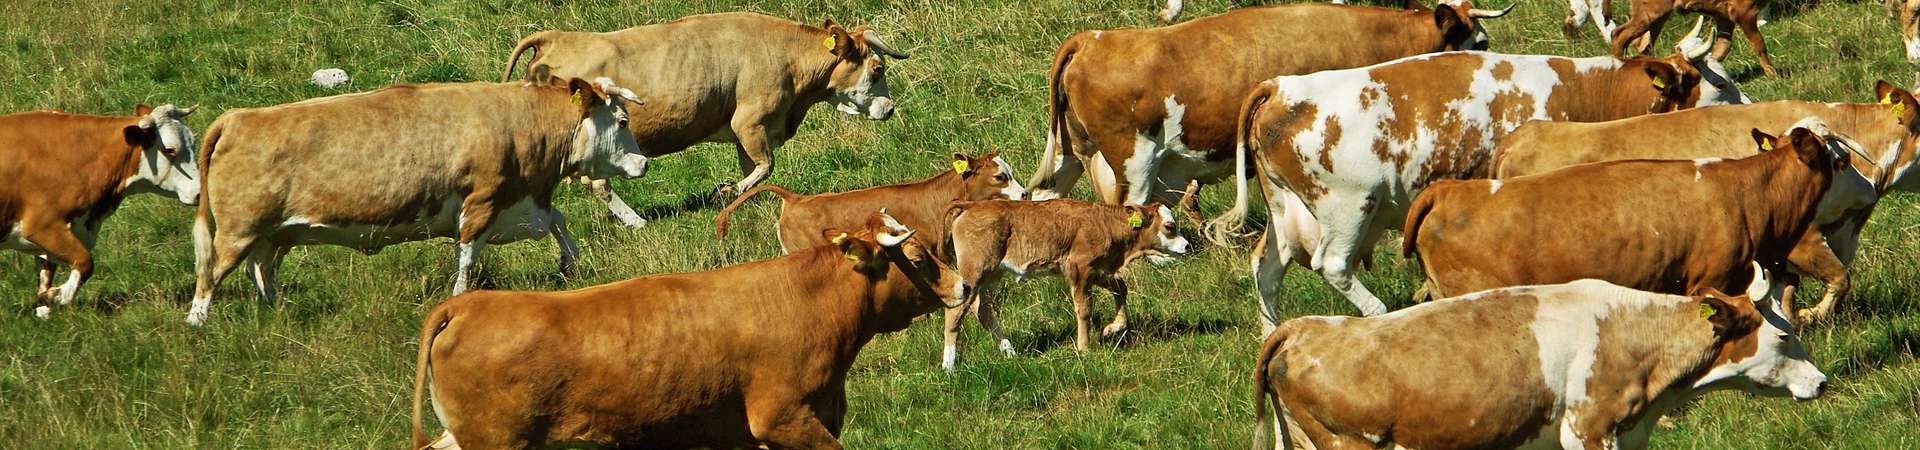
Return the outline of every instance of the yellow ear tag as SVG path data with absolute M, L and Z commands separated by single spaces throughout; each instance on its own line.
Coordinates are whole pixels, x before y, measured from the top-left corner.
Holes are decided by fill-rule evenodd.
M 1711 319 L 1718 311 L 1711 305 L 1703 302 L 1700 305 L 1699 315 L 1701 319 Z
M 584 101 L 583 94 L 580 90 L 575 90 L 571 97 L 571 102 L 574 106 L 578 107 L 584 105 Z
M 1127 219 L 1129 226 L 1136 229 L 1141 228 L 1144 224 L 1144 218 L 1138 211 L 1130 213 Z
M 857 262 L 861 259 L 852 247 L 846 248 L 843 254 L 846 259 Z M 841 245 L 849 237 L 848 233 L 842 232 L 830 240 L 831 243 L 835 245 Z
M 837 41 L 834 35 L 829 35 L 823 40 L 822 44 L 824 48 L 830 51 L 835 50 L 837 45 Z
M 1665 81 L 1659 78 L 1651 78 L 1652 84 L 1656 89 L 1660 89 L 1664 90 L 1666 86 Z
M 1896 121 L 1902 119 L 1904 116 L 1905 103 L 1893 103 L 1891 110 L 1891 115 Z
M 954 171 L 959 174 L 963 174 L 967 171 L 970 166 L 968 161 L 964 160 L 955 160 L 952 164 Z
M 1763 151 L 1770 151 L 1774 150 L 1774 146 L 1770 140 L 1762 140 L 1760 147 Z
M 1889 92 L 1880 99 L 1879 103 L 1884 104 L 1893 104 L 1892 98 L 1892 94 L 1893 93 Z

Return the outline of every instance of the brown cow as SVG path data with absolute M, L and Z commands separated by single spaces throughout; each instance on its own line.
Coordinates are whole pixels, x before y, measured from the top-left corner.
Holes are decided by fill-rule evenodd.
M 933 176 L 914 182 L 835 193 L 808 195 L 797 194 L 775 185 L 761 185 L 749 190 L 719 212 L 715 219 L 716 235 L 724 239 L 728 230 L 728 221 L 733 210 L 760 192 L 769 191 L 781 196 L 782 207 L 776 233 L 783 253 L 824 245 L 825 239 L 817 235 L 818 230 L 829 228 L 854 229 L 868 211 L 883 210 L 909 228 L 938 236 L 946 236 L 945 217 L 949 204 L 955 201 L 987 200 L 996 198 L 1021 199 L 1025 190 L 1012 179 L 1012 167 L 994 152 L 973 159 L 956 153 L 951 161 L 952 170 L 944 170 Z
M 1116 310 L 1114 320 L 1100 331 L 1103 337 L 1115 336 L 1127 328 L 1125 309 L 1128 292 L 1124 278 L 1133 262 L 1143 257 L 1161 265 L 1188 251 L 1188 241 L 1177 232 L 1170 209 L 1159 204 L 1117 206 L 1062 199 L 1035 202 L 1002 200 L 956 203 L 946 216 L 950 226 L 950 249 L 956 268 L 971 287 L 992 284 L 1009 271 L 1019 280 L 1040 273 L 1058 273 L 1068 281 L 1076 318 L 1076 350 L 1084 351 L 1088 348 L 1091 319 L 1089 285 L 1102 286 L 1113 293 Z M 991 333 L 1004 353 L 1014 354 L 1012 346 L 994 319 L 996 306 L 989 296 L 980 295 L 971 306 L 978 311 L 980 324 Z M 950 371 L 956 362 L 958 333 L 967 308 L 947 309 L 942 367 Z
M 1730 49 L 1731 35 L 1736 24 L 1741 28 L 1746 39 L 1757 55 L 1765 73 L 1774 77 L 1778 76 L 1758 27 L 1759 14 L 1766 8 L 1768 0 L 1633 0 L 1629 19 L 1613 30 L 1609 37 L 1613 56 L 1622 57 L 1627 46 L 1631 42 L 1636 53 L 1644 53 L 1652 48 L 1666 22 L 1675 11 L 1699 13 L 1714 20 L 1716 29 L 1713 39 L 1713 58 L 1722 60 Z
M 1734 290 L 1746 282 L 1744 268 L 1752 261 L 1777 269 L 1787 263 L 1787 256 L 1813 224 L 1818 203 L 1830 184 L 1833 173 L 1847 163 L 1847 153 L 1834 153 L 1820 137 L 1805 128 L 1797 128 L 1779 139 L 1752 129 L 1753 139 L 1776 150 L 1743 159 L 1707 162 L 1659 160 L 1630 160 L 1581 165 L 1536 175 L 1499 180 L 1446 181 L 1432 185 L 1415 198 L 1406 217 L 1403 256 L 1420 256 L 1429 290 L 1436 298 L 1507 286 L 1560 283 L 1590 278 L 1652 292 L 1694 294 L 1706 289 Z
M 647 157 L 673 154 L 701 142 L 733 142 L 740 155 L 741 181 L 718 186 L 715 196 L 726 196 L 752 187 L 767 178 L 774 164 L 773 151 L 794 136 L 810 107 L 825 101 L 841 112 L 876 120 L 888 120 L 895 111 L 886 80 L 886 56 L 905 60 L 910 54 L 892 49 L 869 27 L 844 28 L 829 20 L 819 28 L 757 13 L 736 12 L 690 16 L 662 24 L 639 26 L 607 33 L 542 31 L 525 36 L 512 50 L 502 82 L 509 80 L 522 52 L 535 51 L 527 65 L 550 65 L 553 75 L 565 77 L 611 77 L 618 85 L 636 88 L 645 105 L 637 107 L 629 127 Z M 646 223 L 601 182 L 592 183 L 594 191 L 626 226 L 639 227 Z
M 1920 107 L 1911 93 L 1883 81 L 1876 84 L 1873 98 L 1884 99 L 1884 103 L 1773 102 L 1699 109 L 1599 123 L 1538 122 L 1525 124 L 1499 143 L 1495 161 L 1496 177 L 1503 178 L 1533 174 L 1590 162 L 1631 159 L 1698 159 L 1704 163 L 1719 158 L 1738 158 L 1757 154 L 1756 148 L 1740 127 L 1784 130 L 1814 121 L 1832 130 L 1822 138 L 1854 143 L 1862 154 L 1837 173 L 1816 218 L 1820 233 L 1807 235 L 1788 257 L 1797 270 L 1820 278 L 1828 283 L 1827 293 L 1813 310 L 1800 310 L 1795 318 L 1804 324 L 1825 319 L 1847 289 L 1846 272 L 1858 247 L 1859 233 L 1880 197 L 1893 189 L 1920 193 L 1920 177 L 1905 176 L 1920 162 Z M 1627 135 L 1656 136 L 1687 145 L 1647 145 L 1618 137 Z
M 1557 285 L 1504 288 L 1415 306 L 1381 316 L 1362 318 L 1315 316 L 1290 319 L 1265 339 L 1253 375 L 1256 392 L 1255 450 L 1265 448 L 1267 428 L 1279 428 L 1283 437 L 1270 448 L 1645 448 L 1659 416 L 1712 390 L 1734 389 L 1760 395 L 1813 399 L 1824 393 L 1827 377 L 1813 364 L 1791 326 L 1766 298 L 1769 282 L 1756 270 L 1744 296 L 1728 296 L 1713 289 L 1692 297 L 1641 292 L 1593 279 Z M 1268 419 L 1268 406 L 1275 407 L 1278 417 Z
M 1905 55 L 1910 62 L 1920 62 L 1920 0 L 1889 0 L 1889 6 L 1895 9 L 1894 13 L 1897 17 Z M 1917 78 L 1915 89 L 1920 89 L 1920 78 Z
M 101 226 L 129 193 L 152 193 L 169 195 L 188 205 L 195 204 L 200 190 L 194 135 L 182 119 L 194 111 L 169 104 L 154 108 L 138 104 L 132 117 L 90 116 L 48 110 L 0 115 L 0 179 L 8 180 L 0 186 L 0 250 L 17 250 L 36 255 L 38 266 L 38 286 L 33 306 L 36 316 L 45 319 L 51 314 L 50 302 L 66 306 L 93 271 L 92 249 Z M 68 281 L 56 288 L 52 283 L 56 261 L 70 266 Z
M 458 242 L 458 266 L 452 289 L 455 295 L 467 289 L 469 269 L 484 246 L 552 235 L 561 250 L 559 269 L 565 274 L 579 252 L 566 229 L 564 216 L 552 207 L 552 194 L 563 176 L 639 177 L 647 168 L 631 134 L 623 132 L 632 93 L 605 80 L 548 83 L 482 83 L 399 85 L 371 92 L 328 97 L 269 107 L 228 110 L 209 127 L 198 165 L 207 171 L 194 228 L 197 284 L 188 323 L 204 323 L 216 286 L 244 260 L 264 300 L 271 302 L 276 298 L 276 272 L 282 258 L 294 246 L 321 244 L 345 246 L 370 254 L 397 243 L 451 236 Z
M 1479 10 L 1463 0 L 1427 9 L 1408 10 L 1321 4 L 1298 4 L 1243 9 L 1160 28 L 1083 31 L 1068 38 L 1056 52 L 1049 78 L 1049 127 L 1047 148 L 1029 184 L 1034 200 L 1056 199 L 1070 192 L 1083 173 L 1091 173 L 1097 198 L 1107 203 L 1142 204 L 1153 200 L 1169 205 L 1190 182 L 1213 183 L 1231 176 L 1235 118 L 1246 90 L 1268 78 L 1363 66 L 1407 56 L 1450 50 L 1487 49 L 1488 36 L 1479 20 L 1501 16 L 1512 10 Z
M 413 446 L 427 445 L 421 426 L 423 398 L 431 393 L 435 413 L 447 430 L 433 448 L 544 448 L 555 444 L 589 443 L 621 448 L 836 448 L 847 407 L 845 378 L 860 349 L 877 334 L 905 329 L 917 316 L 965 301 L 967 288 L 960 276 L 884 214 L 870 214 L 867 227 L 851 234 L 827 229 L 834 243 L 774 259 L 703 272 L 655 275 L 565 292 L 477 291 L 449 299 L 429 312 L 421 329 L 413 405 Z

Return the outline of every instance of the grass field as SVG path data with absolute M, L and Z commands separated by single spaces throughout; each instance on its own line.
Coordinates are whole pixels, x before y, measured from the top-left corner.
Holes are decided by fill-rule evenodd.
M 771 181 L 804 192 L 837 191 L 917 178 L 944 168 L 946 154 L 1003 149 L 1024 182 L 1044 144 L 1045 74 L 1054 47 L 1077 29 L 1153 26 L 1158 5 L 1150 0 L 583 1 L 419 0 L 312 2 L 23 0 L 0 10 L 0 112 L 51 108 L 128 115 L 137 102 L 204 106 L 189 122 L 202 129 L 226 108 L 268 105 L 401 82 L 495 80 L 516 39 L 539 29 L 611 30 L 705 12 L 751 10 L 813 23 L 871 24 L 914 58 L 889 67 L 900 113 L 890 122 L 868 122 L 819 109 L 784 149 Z M 193 287 L 189 208 L 154 196 L 132 198 L 107 224 L 97 249 L 99 271 L 75 304 L 46 321 L 31 319 L 24 306 L 33 293 L 31 257 L 12 252 L 0 257 L 0 378 L 0 448 L 396 448 L 405 444 L 419 318 L 448 293 L 455 249 L 445 240 L 402 245 L 370 257 L 340 248 L 309 247 L 291 253 L 281 273 L 283 303 L 263 306 L 243 276 L 230 277 L 204 329 L 182 323 Z M 1176 264 L 1135 272 L 1132 332 L 1081 355 L 1071 350 L 1072 319 L 1063 284 L 1046 279 L 1008 285 L 1002 318 L 1022 356 L 1003 358 L 971 324 L 958 371 L 938 370 L 938 317 L 869 344 L 849 380 L 851 411 L 843 439 L 855 448 L 1232 448 L 1246 446 L 1251 424 L 1250 372 L 1258 329 L 1245 249 L 1206 248 Z M 1801 332 L 1817 362 L 1836 382 L 1826 398 L 1803 404 L 1724 393 L 1707 396 L 1654 438 L 1660 448 L 1920 448 L 1920 308 L 1910 297 L 1920 290 L 1920 212 L 1911 193 L 1884 200 L 1866 231 L 1852 295 L 1829 324 Z M 771 224 L 777 202 L 763 199 L 743 209 L 727 241 L 712 239 L 713 208 L 695 202 L 717 183 L 738 178 L 731 148 L 705 145 L 655 161 L 649 177 L 617 186 L 654 223 L 642 230 L 619 229 L 579 187 L 564 188 L 559 201 L 583 247 L 582 271 L 559 281 L 551 240 L 490 248 L 483 285 L 530 290 L 582 287 L 651 273 L 701 270 L 778 255 Z M 1876 78 L 1911 84 L 1915 67 L 1901 58 L 1894 22 L 1877 2 L 1804 4 L 1778 3 L 1766 35 L 1785 78 L 1765 78 L 1742 42 L 1726 61 L 1752 98 L 1867 101 Z M 1529 0 L 1509 17 L 1488 22 L 1496 51 L 1587 56 L 1605 51 L 1590 29 L 1571 41 L 1559 33 L 1565 2 Z M 1287 315 L 1351 314 L 1356 311 L 1309 271 L 1293 270 L 1288 281 Z M 1362 278 L 1394 306 L 1405 306 L 1418 275 L 1383 244 L 1378 269 Z M 308 86 L 307 73 L 340 66 L 354 78 L 342 92 Z M 1201 206 L 1211 215 L 1224 209 L 1230 189 L 1214 188 Z M 1222 12 L 1226 0 L 1190 3 L 1187 18 Z M 1685 31 L 1686 18 L 1672 21 L 1665 43 Z M 1097 303 L 1096 318 L 1111 317 L 1111 303 Z

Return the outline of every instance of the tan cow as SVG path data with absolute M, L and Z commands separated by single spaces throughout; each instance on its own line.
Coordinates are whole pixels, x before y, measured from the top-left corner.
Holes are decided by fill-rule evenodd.
M 1898 20 L 1899 30 L 1903 40 L 1903 47 L 1905 55 L 1910 62 L 1920 63 L 1920 0 L 1889 0 L 1889 6 L 1895 7 L 1895 14 Z M 1915 89 L 1920 89 L 1920 82 L 1916 82 Z
M 1271 223 L 1253 263 L 1263 325 L 1278 323 L 1278 287 L 1291 263 L 1312 267 L 1365 315 L 1383 314 L 1387 307 L 1354 276 L 1371 258 L 1371 249 L 1384 231 L 1401 225 L 1406 206 L 1419 191 L 1435 180 L 1488 177 L 1495 142 L 1527 121 L 1601 121 L 1707 105 L 1747 102 L 1702 45 L 1660 59 L 1641 57 L 1627 60 L 1462 52 L 1416 56 L 1364 68 L 1274 78 L 1251 91 L 1243 105 L 1236 162 L 1239 195 L 1233 209 L 1210 224 L 1210 238 L 1223 243 L 1244 223 L 1248 156 L 1255 162 Z M 1304 226 L 1307 235 L 1288 233 Z
M 469 269 L 484 244 L 502 244 L 552 234 L 561 251 L 560 269 L 566 273 L 579 252 L 567 231 L 564 217 L 552 207 L 552 193 L 563 176 L 639 177 L 647 165 L 630 133 L 623 132 L 632 93 L 605 80 L 549 83 L 398 85 L 372 92 L 335 96 L 270 107 L 229 110 L 211 125 L 202 152 L 203 196 L 194 229 L 197 282 L 189 323 L 203 324 L 217 284 L 244 260 L 264 300 L 275 300 L 277 266 L 293 245 L 337 244 L 371 254 L 391 244 L 450 236 L 458 242 L 458 272 L 452 289 L 455 295 L 467 289 Z
M 1744 268 L 1753 260 L 1777 270 L 1787 264 L 1787 255 L 1813 227 L 1816 209 L 1835 172 L 1847 163 L 1848 154 L 1831 150 L 1822 139 L 1807 129 L 1797 128 L 1777 139 L 1754 128 L 1753 139 L 1774 150 L 1742 159 L 1698 163 L 1684 160 L 1630 160 L 1589 164 L 1509 179 L 1436 182 L 1414 199 L 1406 216 L 1403 256 L 1419 255 L 1432 296 L 1443 297 L 1501 287 L 1558 283 L 1591 278 L 1640 290 L 1676 294 L 1696 294 L 1705 289 L 1733 290 L 1746 282 Z
M 542 31 L 525 36 L 513 49 L 502 81 L 507 81 L 523 52 L 535 51 L 527 65 L 547 64 L 558 77 L 610 77 L 619 85 L 635 88 L 645 104 L 636 108 L 629 128 L 649 158 L 678 152 L 700 142 L 732 142 L 740 154 L 741 181 L 716 188 L 716 197 L 744 191 L 763 181 L 774 167 L 773 151 L 795 135 L 808 110 L 816 103 L 827 102 L 840 112 L 876 120 L 889 119 L 895 110 L 886 79 L 886 57 L 906 59 L 910 54 L 892 49 L 865 25 L 849 30 L 829 20 L 820 28 L 760 14 L 740 12 L 690 16 L 662 24 L 639 26 L 607 33 Z M 592 187 L 626 226 L 639 227 L 646 223 L 600 181 Z
M 1117 206 L 1062 199 L 1035 202 L 1004 200 L 956 203 L 946 216 L 950 226 L 949 247 L 958 271 L 971 287 L 991 285 L 1009 272 L 1019 281 L 1033 274 L 1056 273 L 1065 278 L 1070 288 L 1076 321 L 1076 350 L 1087 351 L 1092 324 L 1089 285 L 1097 285 L 1113 292 L 1116 311 L 1113 321 L 1101 330 L 1101 337 L 1113 337 L 1127 328 L 1125 309 L 1128 293 L 1125 277 L 1133 262 L 1144 257 L 1159 265 L 1188 252 L 1189 242 L 1177 232 L 1170 209 L 1159 204 Z M 949 308 L 946 313 L 942 368 L 951 371 L 957 359 L 957 333 L 969 308 Z M 982 294 L 973 303 L 982 326 L 992 334 L 1002 352 L 1013 356 L 1013 347 L 994 319 L 996 306 L 989 296 Z
M 196 202 L 200 189 L 194 135 L 183 119 L 194 111 L 168 104 L 155 108 L 139 104 L 131 118 L 83 115 L 52 111 L 39 111 L 0 115 L 0 181 L 0 228 L 0 250 L 16 250 L 36 255 L 38 266 L 38 286 L 33 306 L 36 316 L 45 319 L 51 314 L 50 302 L 66 306 L 93 272 L 92 249 L 101 225 L 130 193 L 152 193 L 169 195 L 190 206 Z M 68 280 L 56 288 L 52 283 L 56 261 L 70 267 Z
M 1279 428 L 1283 434 L 1271 448 L 1645 448 L 1659 416 L 1713 390 L 1734 389 L 1754 394 L 1808 400 L 1821 396 L 1827 383 L 1786 320 L 1766 299 L 1768 283 L 1757 268 L 1744 296 L 1730 296 L 1711 290 L 1692 297 L 1641 292 L 1596 280 L 1499 289 L 1413 306 L 1387 315 L 1364 318 L 1313 316 L 1290 319 L 1265 339 L 1254 371 L 1256 431 L 1254 449 L 1266 448 L 1267 428 Z M 1270 405 L 1278 417 L 1267 418 Z
M 1231 175 L 1235 122 L 1244 93 L 1261 81 L 1277 76 L 1358 67 L 1412 55 L 1450 50 L 1487 48 L 1489 39 L 1480 20 L 1501 17 L 1511 10 L 1478 10 L 1468 1 L 1446 2 L 1432 9 L 1397 9 L 1318 4 L 1297 4 L 1243 9 L 1160 28 L 1083 31 L 1067 39 L 1056 52 L 1049 78 L 1049 131 L 1046 151 L 1029 184 L 1036 200 L 1056 199 L 1070 192 L 1083 174 L 1090 174 L 1099 200 L 1113 204 L 1173 203 L 1184 188 L 1221 181 Z
M 1025 194 L 1023 188 L 1012 179 L 1012 167 L 994 152 L 973 159 L 957 153 L 951 159 L 951 169 L 918 181 L 837 193 L 806 195 L 797 194 L 775 185 L 761 185 L 749 190 L 719 212 L 715 220 L 716 236 L 726 238 L 728 221 L 733 210 L 758 193 L 771 191 L 781 197 L 782 205 L 776 232 L 783 254 L 824 244 L 826 239 L 818 236 L 817 230 L 829 228 L 854 229 L 870 211 L 883 210 L 909 228 L 925 232 L 932 236 L 947 235 L 946 211 L 952 202 L 1004 198 L 1018 200 Z
M 1920 177 L 1907 176 L 1920 160 L 1920 107 L 1911 93 L 1883 81 L 1875 86 L 1874 97 L 1886 103 L 1773 102 L 1699 109 L 1599 123 L 1527 123 L 1499 142 L 1494 170 L 1499 178 L 1534 174 L 1583 163 L 1630 159 L 1697 159 L 1703 163 L 1722 158 L 1738 158 L 1756 154 L 1756 146 L 1739 127 L 1786 130 L 1809 118 L 1831 128 L 1831 138 L 1855 142 L 1862 153 L 1837 173 L 1816 218 L 1820 233 L 1807 235 L 1788 257 L 1797 269 L 1828 282 L 1827 292 L 1815 309 L 1799 311 L 1795 318 L 1804 324 L 1825 319 L 1847 290 L 1846 271 L 1858 248 L 1859 233 L 1880 197 L 1892 190 L 1920 192 Z M 1654 136 L 1685 145 L 1647 145 L 1618 137 L 1631 135 Z
M 447 430 L 432 448 L 537 448 L 584 443 L 620 448 L 836 448 L 847 408 L 846 377 L 861 348 L 877 334 L 905 329 L 917 316 L 965 301 L 968 289 L 962 278 L 885 214 L 869 214 L 867 228 L 850 233 L 827 229 L 833 243 L 774 259 L 703 272 L 654 275 L 566 292 L 477 291 L 449 299 L 429 312 L 421 329 L 413 405 L 413 446 L 427 445 L 421 424 L 423 398 L 431 393 L 435 414 Z

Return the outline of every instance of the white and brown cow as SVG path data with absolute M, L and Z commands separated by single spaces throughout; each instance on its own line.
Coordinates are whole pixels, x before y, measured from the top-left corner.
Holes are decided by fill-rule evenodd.
M 1356 270 L 1371 262 L 1371 250 L 1384 230 L 1398 228 L 1412 197 L 1435 180 L 1488 177 L 1495 142 L 1528 120 L 1601 121 L 1714 104 L 1747 102 L 1701 46 L 1661 59 L 1641 57 L 1627 60 L 1461 52 L 1417 56 L 1369 67 L 1278 78 L 1263 83 L 1249 94 L 1240 119 L 1239 198 L 1233 209 L 1210 224 L 1210 237 L 1221 243 L 1246 217 L 1246 158 L 1252 158 L 1259 172 L 1258 185 L 1266 195 L 1271 224 L 1253 261 L 1263 321 L 1269 326 L 1280 318 L 1274 303 L 1288 264 L 1296 262 L 1316 270 L 1365 315 L 1385 313 L 1387 307 L 1355 278 Z
M 1012 166 L 994 152 L 977 157 L 953 154 L 949 165 L 951 169 L 914 182 L 874 187 L 844 192 L 807 195 L 798 194 L 776 185 L 766 184 L 752 188 L 720 211 L 715 218 L 716 236 L 725 239 L 729 227 L 728 222 L 733 210 L 760 192 L 773 192 L 781 198 L 782 204 L 775 235 L 783 254 L 826 244 L 826 238 L 818 235 L 819 230 L 830 228 L 855 229 L 871 211 L 882 210 L 907 227 L 937 236 L 947 236 L 946 214 L 952 202 L 986 200 L 999 198 L 1018 200 L 1024 196 L 1024 190 L 1013 178 Z
M 1160 265 L 1188 251 L 1189 242 L 1177 232 L 1170 208 L 1157 204 L 1120 206 L 1065 199 L 1041 201 L 997 200 L 955 203 L 947 213 L 950 234 L 948 246 L 955 266 L 970 286 L 990 286 L 1009 272 L 1018 280 L 1044 273 L 1058 274 L 1067 280 L 1076 318 L 1076 350 L 1087 351 L 1092 324 L 1089 286 L 1097 285 L 1113 292 L 1116 311 L 1113 321 L 1101 330 L 1102 337 L 1111 337 L 1126 330 L 1127 322 L 1125 311 L 1128 291 L 1124 278 L 1133 262 L 1143 258 Z M 1013 347 L 994 319 L 996 304 L 983 288 L 972 304 L 982 326 L 991 333 L 1003 353 L 1014 355 Z M 968 308 L 947 309 L 942 367 L 951 371 L 957 359 L 957 337 Z
M 1057 198 L 1070 192 L 1083 174 L 1090 175 L 1098 198 L 1107 203 L 1143 204 L 1152 200 L 1170 205 L 1191 182 L 1213 183 L 1231 176 L 1235 122 L 1245 92 L 1263 80 L 1277 76 L 1358 67 L 1407 56 L 1450 50 L 1487 49 L 1489 39 L 1480 20 L 1499 17 L 1511 10 L 1479 10 L 1468 1 L 1446 2 L 1432 9 L 1398 9 L 1319 4 L 1297 4 L 1243 9 L 1160 28 L 1083 31 L 1068 38 L 1056 52 L 1049 78 L 1049 127 L 1047 147 L 1029 184 L 1035 201 Z
M 566 292 L 475 291 L 452 298 L 435 307 L 422 322 L 413 400 L 413 448 L 428 446 L 421 422 L 426 397 L 431 394 L 434 413 L 446 430 L 431 448 L 544 448 L 590 444 L 618 448 L 718 448 L 837 449 L 847 409 L 846 379 L 859 351 L 878 334 L 905 329 L 918 316 L 965 301 L 968 288 L 960 276 L 889 216 L 869 213 L 866 228 L 848 232 L 825 230 L 832 242 L 774 259 L 701 272 L 653 275 Z
M 270 107 L 229 110 L 211 125 L 201 152 L 204 195 L 194 227 L 197 285 L 188 323 L 203 324 L 217 284 L 244 260 L 263 298 L 271 303 L 276 295 L 275 273 L 282 258 L 293 246 L 323 244 L 344 246 L 372 254 L 392 244 L 442 237 L 454 237 L 458 244 L 458 272 L 452 289 L 455 295 L 467 289 L 469 269 L 483 246 L 552 235 L 561 250 L 560 269 L 566 272 L 579 253 L 566 229 L 564 216 L 552 207 L 552 193 L 564 176 L 639 177 L 647 168 L 631 134 L 624 131 L 631 93 L 603 78 L 592 82 L 554 78 L 552 82 L 398 85 L 371 92 L 321 98 Z
M 1759 152 L 1742 127 L 1783 130 L 1796 126 L 1829 129 L 1822 138 L 1850 142 L 1848 149 L 1857 147 L 1861 153 L 1837 173 L 1815 219 L 1820 232 L 1806 236 L 1788 257 L 1797 269 L 1828 282 L 1827 293 L 1814 309 L 1797 311 L 1796 319 L 1804 323 L 1825 319 L 1847 290 L 1846 272 L 1859 246 L 1859 233 L 1880 197 L 1893 190 L 1920 192 L 1920 177 L 1908 176 L 1920 160 L 1920 106 L 1910 92 L 1883 81 L 1876 84 L 1872 103 L 1771 102 L 1699 109 L 1598 123 L 1537 122 L 1523 125 L 1499 143 L 1494 164 L 1497 179 L 1541 173 L 1579 164 L 1626 159 L 1695 159 L 1703 165 L 1725 158 L 1742 158 Z M 1624 136 L 1659 136 L 1664 140 L 1685 145 L 1649 145 Z
M 1811 130 L 1797 128 L 1777 139 L 1756 129 L 1748 131 L 1758 143 L 1774 150 L 1745 158 L 1721 161 L 1629 160 L 1580 165 L 1539 174 L 1498 180 L 1448 180 L 1431 185 L 1415 198 L 1405 218 L 1403 254 L 1410 257 L 1417 253 L 1427 279 L 1427 290 L 1436 298 L 1501 287 L 1561 283 L 1579 279 L 1597 279 L 1636 289 L 1673 294 L 1694 294 L 1706 289 L 1733 290 L 1748 282 L 1744 268 L 1754 260 L 1772 269 L 1784 268 L 1789 254 L 1807 234 L 1813 234 L 1817 208 L 1836 170 L 1847 165 L 1848 153 L 1836 152 Z
M 678 152 L 702 142 L 732 142 L 737 147 L 742 178 L 737 183 L 721 185 L 714 194 L 728 198 L 765 180 L 775 164 L 773 151 L 795 135 L 809 108 L 826 101 L 837 111 L 874 120 L 887 120 L 895 112 L 886 77 L 887 57 L 906 59 L 909 54 L 891 48 L 868 26 L 846 29 L 829 20 L 819 28 L 756 13 L 737 12 L 690 16 L 662 24 L 640 26 L 604 33 L 541 30 L 522 39 L 511 52 L 502 81 L 507 81 L 523 52 L 534 51 L 527 65 L 545 64 L 559 77 L 609 77 L 618 85 L 634 88 L 645 104 L 636 107 L 629 128 L 646 156 L 655 157 Z M 646 223 L 599 180 L 591 187 L 624 224 L 633 228 Z
M 1791 325 L 1766 297 L 1768 283 L 1757 269 L 1745 295 L 1732 297 L 1713 290 L 1692 297 L 1649 293 L 1594 280 L 1493 290 L 1414 306 L 1387 315 L 1364 318 L 1315 316 L 1290 319 L 1265 339 L 1254 374 L 1256 430 L 1254 448 L 1535 448 L 1644 449 L 1659 417 L 1699 395 L 1725 389 L 1805 400 L 1821 396 L 1828 378 L 1813 364 Z M 1282 437 L 1270 446 L 1264 442 L 1269 428 L 1278 428 Z
M 93 247 L 102 223 L 115 211 L 127 194 L 150 193 L 169 195 L 190 206 L 196 202 L 200 189 L 194 135 L 183 119 L 194 111 L 167 104 L 154 108 L 139 104 L 131 118 L 83 115 L 54 111 L 39 111 L 0 115 L 0 181 L 0 228 L 0 250 L 18 250 L 36 255 L 38 266 L 38 287 L 33 307 L 36 315 L 46 319 L 52 310 L 48 303 L 68 304 L 93 272 Z M 52 283 L 56 261 L 70 267 L 68 280 L 56 288 Z

